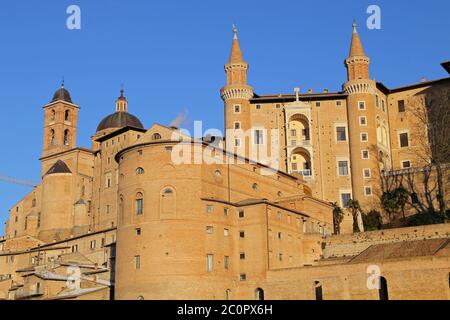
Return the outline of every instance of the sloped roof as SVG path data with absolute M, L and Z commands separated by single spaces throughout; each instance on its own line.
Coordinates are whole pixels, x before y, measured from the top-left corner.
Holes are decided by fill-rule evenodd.
M 356 263 L 379 262 L 387 260 L 426 256 L 432 256 L 448 246 L 450 246 L 450 238 L 445 238 L 443 239 L 430 239 L 424 240 L 408 241 L 393 243 L 373 245 L 368 248 L 352 259 L 349 263 Z

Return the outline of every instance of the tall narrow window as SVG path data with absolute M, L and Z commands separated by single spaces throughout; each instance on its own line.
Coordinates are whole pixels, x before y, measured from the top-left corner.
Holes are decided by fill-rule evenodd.
M 263 137 L 263 130 L 257 129 L 259 130 L 255 130 L 254 133 L 255 137 L 254 135 L 255 142 L 253 142 L 257 145 L 261 145 L 264 144 Z
M 56 120 L 56 114 L 55 110 L 52 110 L 51 113 L 51 120 L 52 122 Z
M 409 142 L 408 133 L 402 133 L 399 135 L 400 143 L 400 147 L 402 148 L 407 147 L 409 146 Z
M 67 146 L 69 145 L 69 130 L 66 129 L 64 132 L 64 145 Z
M 52 129 L 50 133 L 50 144 L 53 145 L 55 144 L 55 131 Z
M 229 256 L 224 256 L 224 267 L 227 271 L 229 268 Z
M 226 300 L 231 300 L 232 298 L 232 293 L 230 289 L 227 289 L 226 292 Z
M 337 136 L 337 141 L 344 141 L 348 140 L 346 138 L 346 128 L 344 127 L 338 127 L 336 128 Z
M 347 176 L 348 174 L 348 161 L 339 161 L 338 163 L 339 171 L 339 175 L 342 176 Z
M 208 254 L 207 257 L 207 272 L 212 272 L 213 270 L 213 257 L 215 257 L 211 254 Z
M 70 121 L 70 112 L 71 111 L 67 110 L 65 112 L 65 119 L 64 117 L 65 121 Z
M 136 208 L 135 209 L 136 215 L 142 215 L 143 213 L 143 195 L 142 193 L 138 193 L 136 196 L 135 205 Z
M 405 101 L 403 100 L 399 100 L 398 103 L 398 112 L 400 113 L 405 112 Z
M 141 259 L 139 258 L 142 258 L 138 255 L 136 256 L 135 257 L 135 269 L 138 270 L 140 269 L 141 265 Z

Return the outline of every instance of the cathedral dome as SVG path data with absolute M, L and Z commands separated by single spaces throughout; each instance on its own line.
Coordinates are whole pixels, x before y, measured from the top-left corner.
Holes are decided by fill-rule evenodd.
M 61 100 L 70 103 L 72 103 L 72 101 L 69 91 L 64 88 L 64 84 L 62 84 L 60 88 L 56 91 L 51 102 L 55 102 Z
M 110 115 L 109 115 L 103 119 L 100 123 L 97 128 L 97 132 L 107 129 L 114 128 L 120 128 L 124 127 L 129 126 L 137 128 L 144 129 L 143 125 L 139 119 L 135 116 L 127 112 L 116 112 Z

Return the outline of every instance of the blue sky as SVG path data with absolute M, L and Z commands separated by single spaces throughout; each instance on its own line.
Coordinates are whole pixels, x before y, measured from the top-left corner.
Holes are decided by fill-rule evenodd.
M 232 36 L 231 25 L 236 22 L 245 59 L 250 63 L 249 81 L 257 93 L 288 93 L 298 86 L 304 91 L 308 89 L 339 91 L 346 76 L 343 62 L 348 53 L 353 19 L 357 19 L 360 33 L 366 52 L 372 59 L 371 76 L 391 87 L 419 82 L 422 76 L 431 79 L 446 77 L 439 63 L 450 59 L 450 2 L 446 0 L 414 1 L 360 1 L 350 0 L 334 1 L 267 0 L 249 1 L 241 0 L 213 1 L 83 0 L 79 1 L 51 0 L 34 1 L 4 0 L 0 12 L 0 61 L 1 141 L 0 174 L 39 181 L 43 119 L 42 106 L 48 102 L 64 77 L 73 99 L 81 108 L 78 131 L 78 145 L 90 147 L 90 138 L 101 118 L 114 111 L 114 102 L 119 93 L 120 85 L 124 83 L 130 111 L 141 119 L 146 128 L 157 122 L 168 125 L 183 109 L 189 113 L 186 127 L 191 128 L 193 120 L 203 120 L 206 128 L 223 128 L 223 107 L 219 94 L 225 80 L 223 65 L 228 59 Z M 0 234 L 4 229 L 3 222 L 7 220 L 8 209 L 30 190 L 26 187 L 0 182 Z M 365 27 L 366 9 L 371 3 L 380 6 L 382 14 L 382 30 L 370 30 Z M 81 7 L 81 30 L 66 29 L 67 7 L 73 3 Z

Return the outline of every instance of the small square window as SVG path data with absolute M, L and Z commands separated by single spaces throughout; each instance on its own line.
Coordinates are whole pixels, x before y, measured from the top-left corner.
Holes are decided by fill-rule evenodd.
M 240 260 L 245 260 L 246 258 L 246 254 L 243 252 L 241 252 L 240 255 Z
M 246 274 L 240 274 L 240 281 L 246 281 Z
M 367 168 L 366 167 L 363 171 L 364 175 L 364 178 L 371 178 L 371 169 Z
M 141 235 L 141 228 L 136 228 L 135 231 L 136 235 L 139 236 Z
M 316 102 L 315 105 L 316 107 L 320 107 L 321 105 L 321 103 L 320 102 Z
M 368 133 L 361 133 L 361 142 L 367 142 L 368 140 Z
M 207 205 L 207 213 L 213 213 L 214 211 L 214 207 L 211 205 Z
M 256 107 L 257 110 L 260 110 L 261 109 L 261 105 L 259 104 L 257 104 Z
M 239 210 L 238 215 L 239 219 L 243 219 L 245 217 L 244 210 Z
M 245 232 L 243 231 L 239 231 L 239 236 L 241 239 L 245 238 Z
M 359 118 L 360 122 L 361 127 L 362 126 L 366 126 L 367 124 L 367 118 L 364 116 L 363 116 Z
M 346 138 L 346 127 L 336 127 L 337 139 L 337 141 L 344 141 L 348 140 Z
M 234 108 L 234 112 L 236 113 L 240 113 L 241 109 L 241 106 L 239 105 L 235 105 Z
M 241 125 L 240 122 L 234 122 L 234 129 L 236 130 L 241 129 Z
M 360 101 L 359 100 L 358 105 L 359 110 L 365 110 L 366 108 L 366 106 L 365 101 Z
M 372 194 L 372 187 L 368 186 L 364 187 L 364 192 L 366 196 L 371 196 Z
M 362 159 L 369 159 L 369 151 L 367 150 L 362 150 Z
M 336 101 L 336 106 L 341 106 L 342 104 L 342 102 L 340 101 Z
M 207 226 L 206 229 L 207 234 L 213 234 L 213 226 Z
M 402 161 L 402 168 L 404 169 L 411 168 L 411 162 L 409 161 Z

